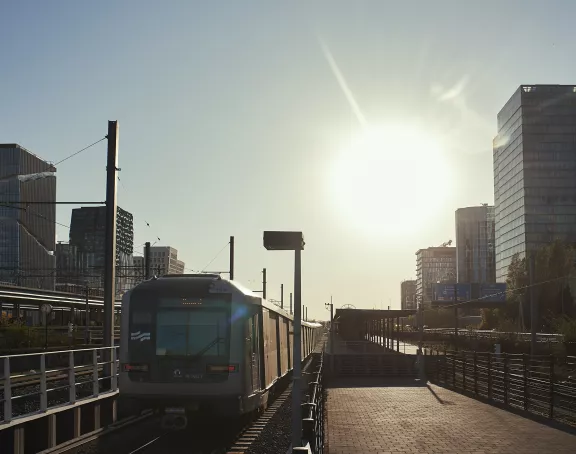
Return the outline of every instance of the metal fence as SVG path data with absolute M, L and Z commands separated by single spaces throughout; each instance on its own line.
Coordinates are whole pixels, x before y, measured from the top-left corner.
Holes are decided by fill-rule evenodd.
M 52 407 L 73 404 L 83 399 L 96 397 L 101 394 L 117 392 L 118 378 L 118 347 L 100 347 L 91 349 L 82 349 L 52 352 L 34 353 L 23 355 L 0 356 L 1 373 L 0 382 L 0 428 L 14 419 L 41 413 Z M 13 364 L 26 358 L 30 364 L 36 363 L 36 367 L 25 372 L 11 372 Z M 67 363 L 61 366 L 63 357 Z
M 312 374 L 313 376 L 308 386 L 307 402 L 302 405 L 303 411 L 303 419 L 302 426 L 304 443 L 306 451 L 313 454 L 322 454 L 324 443 L 324 396 L 323 378 L 324 352 L 319 353 L 319 361 L 317 367 L 317 371 Z M 303 452 L 300 448 L 292 452 Z
M 576 425 L 576 357 L 535 356 L 524 354 L 461 352 L 448 351 L 426 356 L 426 367 L 428 378 L 436 383 L 495 402 L 572 425 Z

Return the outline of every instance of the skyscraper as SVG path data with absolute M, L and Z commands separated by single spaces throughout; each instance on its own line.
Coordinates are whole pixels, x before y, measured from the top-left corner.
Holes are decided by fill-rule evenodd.
M 106 207 L 82 207 L 72 211 L 70 234 L 70 246 L 75 247 L 78 253 L 78 261 L 80 269 L 80 284 L 87 284 L 92 287 L 103 287 L 103 280 L 105 261 L 105 233 Z M 117 208 L 116 257 L 116 292 L 121 293 L 129 289 L 134 285 L 133 252 L 133 215 L 119 207 Z
M 414 310 L 417 308 L 416 297 L 416 280 L 405 280 L 401 282 L 401 310 Z
M 484 204 L 480 206 L 456 209 L 455 218 L 457 261 L 457 282 L 466 283 L 495 283 L 495 269 L 494 238 L 495 234 L 494 207 Z
M 517 252 L 522 258 L 527 253 L 535 250 L 556 240 L 576 243 L 576 85 L 524 85 L 519 87 L 498 114 L 498 134 L 494 140 L 493 150 L 495 207 L 496 278 L 497 282 L 504 282 L 511 259 Z
M 35 288 L 54 289 L 55 275 L 55 261 L 54 252 L 55 248 L 56 188 L 56 170 L 52 165 L 36 156 L 18 144 L 0 144 L 0 281 L 12 284 Z
M 451 283 L 456 282 L 456 248 L 450 247 L 430 247 L 426 249 L 421 249 L 416 252 L 417 259 L 416 280 L 416 300 L 426 305 L 430 304 L 433 298 L 434 284 L 438 282 L 444 282 Z

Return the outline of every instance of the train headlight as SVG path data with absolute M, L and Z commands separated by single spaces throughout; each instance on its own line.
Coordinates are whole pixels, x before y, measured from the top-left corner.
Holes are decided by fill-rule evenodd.
M 147 364 L 135 364 L 123 363 L 122 368 L 123 372 L 148 372 L 149 369 Z
M 212 373 L 234 373 L 238 372 L 238 365 L 236 364 L 233 364 L 229 365 L 207 365 L 207 372 Z

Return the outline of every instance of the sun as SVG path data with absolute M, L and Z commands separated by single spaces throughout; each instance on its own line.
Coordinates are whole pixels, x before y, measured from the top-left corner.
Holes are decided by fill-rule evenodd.
M 365 128 L 361 134 L 336 157 L 330 176 L 330 193 L 336 209 L 345 221 L 353 225 L 362 232 L 379 235 L 405 235 L 421 231 L 427 227 L 437 213 L 441 212 L 450 189 L 451 176 L 449 172 L 450 167 L 443 152 L 441 140 L 420 128 L 394 124 Z

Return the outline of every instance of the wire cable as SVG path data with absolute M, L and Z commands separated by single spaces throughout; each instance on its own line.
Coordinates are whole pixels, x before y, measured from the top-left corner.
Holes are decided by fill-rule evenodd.
M 474 299 L 469 300 L 449 305 L 442 305 L 438 307 L 443 309 L 446 308 L 456 307 L 470 303 L 478 302 L 486 299 L 501 295 L 505 295 L 509 293 L 513 293 L 517 291 L 527 289 L 548 283 L 570 278 L 575 276 L 566 275 L 568 276 L 564 276 L 543 281 L 512 289 L 499 292 Z
M 55 167 L 56 166 L 72 158 L 85 151 L 103 141 L 107 139 L 108 137 L 107 135 L 99 140 L 91 144 L 76 152 L 57 162 L 51 165 Z
M 207 269 L 230 244 L 230 242 L 227 242 L 225 245 L 213 258 L 202 270 L 202 274 Z

